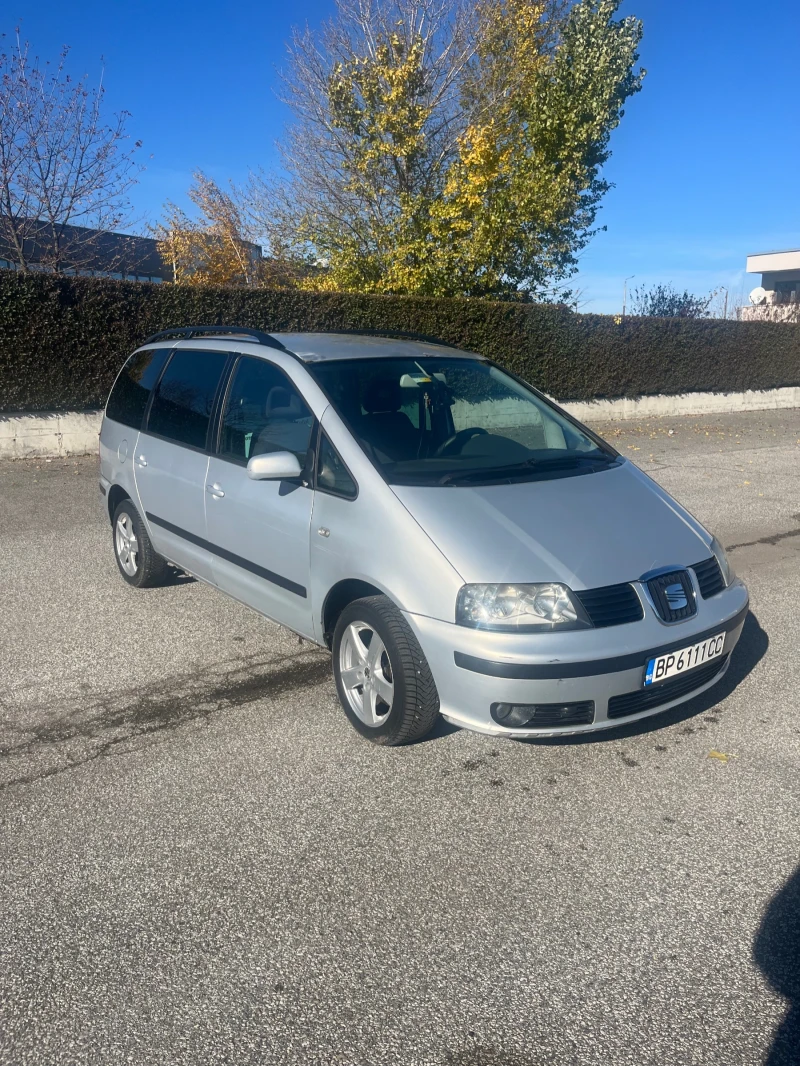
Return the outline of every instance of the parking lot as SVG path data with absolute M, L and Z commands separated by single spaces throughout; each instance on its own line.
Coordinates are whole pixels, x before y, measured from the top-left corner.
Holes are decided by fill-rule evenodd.
M 750 589 L 752 611 L 729 672 L 715 689 L 662 716 L 592 737 L 515 744 L 442 727 L 416 747 L 381 750 L 358 738 L 337 703 L 327 655 L 199 583 L 180 579 L 168 588 L 136 591 L 119 579 L 98 492 L 96 458 L 0 463 L 0 826 L 0 1063 L 7 1064 L 290 1064 L 493 1066 L 800 1063 L 800 480 L 800 411 L 785 411 L 608 425 L 598 428 L 717 533 Z

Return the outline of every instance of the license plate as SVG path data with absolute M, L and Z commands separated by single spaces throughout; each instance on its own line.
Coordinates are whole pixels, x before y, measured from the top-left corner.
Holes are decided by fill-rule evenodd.
M 721 633 L 683 649 L 653 658 L 647 664 L 644 685 L 647 686 L 685 672 L 697 667 L 722 654 L 725 641 L 725 633 Z

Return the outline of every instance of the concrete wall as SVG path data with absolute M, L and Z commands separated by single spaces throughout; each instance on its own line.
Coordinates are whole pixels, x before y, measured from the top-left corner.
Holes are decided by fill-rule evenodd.
M 561 405 L 580 421 L 628 420 L 655 417 L 708 414 L 800 408 L 800 387 L 788 387 L 777 389 L 736 393 L 689 393 L 676 396 L 648 396 L 632 399 L 598 400 L 581 403 L 570 403 Z
M 583 422 L 624 420 L 687 415 L 703 415 L 753 410 L 800 409 L 800 386 L 777 389 L 736 393 L 692 393 L 676 396 L 650 396 L 633 399 L 599 400 L 583 403 L 566 403 L 561 406 L 578 419 Z M 97 449 L 102 411 L 84 412 L 42 412 L 31 414 L 0 415 L 0 458 L 54 457 L 95 453 Z M 513 410 L 509 407 L 507 420 L 509 425 L 515 424 Z M 466 418 L 468 404 L 460 415 Z M 517 401 L 511 400 L 507 404 L 516 405 Z
M 769 298 L 775 294 L 768 294 L 768 299 L 764 303 L 757 305 L 744 305 L 739 310 L 740 321 L 784 322 L 790 324 L 798 324 L 800 320 L 800 302 L 791 302 L 777 303 Z
M 42 412 L 5 415 L 0 413 L 0 458 L 17 458 L 50 457 L 87 454 L 98 450 L 98 437 L 103 411 L 84 412 Z

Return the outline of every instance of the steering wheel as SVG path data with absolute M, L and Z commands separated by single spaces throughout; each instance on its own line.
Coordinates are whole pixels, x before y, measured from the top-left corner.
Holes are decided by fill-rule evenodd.
M 487 434 L 487 430 L 480 427 L 468 427 L 453 434 L 438 447 L 434 453 L 435 457 L 440 457 L 456 453 L 467 441 L 476 436 Z M 454 445 L 459 444 L 458 450 Z

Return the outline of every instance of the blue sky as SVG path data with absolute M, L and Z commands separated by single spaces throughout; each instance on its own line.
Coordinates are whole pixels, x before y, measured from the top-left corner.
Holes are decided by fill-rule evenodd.
M 597 220 L 608 227 L 585 250 L 578 279 L 585 311 L 614 312 L 620 310 L 624 277 L 635 274 L 631 286 L 665 281 L 701 294 L 726 285 L 734 299 L 748 292 L 760 279 L 744 273 L 745 256 L 754 251 L 800 246 L 800 204 L 796 187 L 800 173 L 800 7 L 795 0 L 775 0 L 767 5 L 741 0 L 625 0 L 621 11 L 644 19 L 642 61 L 648 72 L 642 92 L 632 99 L 612 142 L 613 154 L 605 173 L 615 184 Z M 70 70 L 97 75 L 103 56 L 108 106 L 131 111 L 130 132 L 145 142 L 142 156 L 147 168 L 133 195 L 138 214 L 154 221 L 165 198 L 182 201 L 193 169 L 199 167 L 221 180 L 244 178 L 249 167 L 270 166 L 286 115 L 275 95 L 276 75 L 292 25 L 308 20 L 314 26 L 332 10 L 332 0 L 298 0 L 293 4 L 214 0 L 83 0 L 69 5 L 60 0 L 4 0 L 1 30 L 10 33 L 18 22 L 38 55 L 53 59 L 62 43 L 71 45 Z

